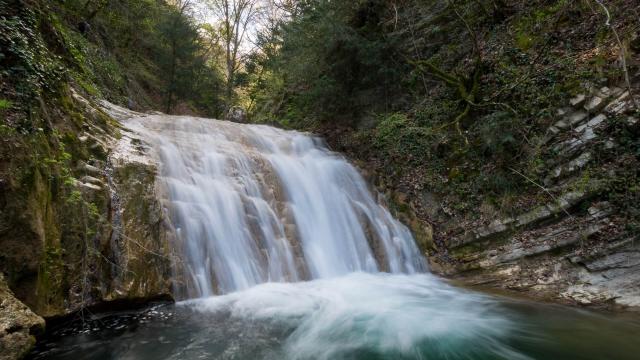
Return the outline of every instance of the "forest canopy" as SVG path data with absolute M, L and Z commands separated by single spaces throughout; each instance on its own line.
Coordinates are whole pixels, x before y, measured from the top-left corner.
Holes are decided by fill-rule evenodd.
M 21 26 L 37 25 L 60 59 L 34 52 L 33 39 L 26 37 L 2 55 L 2 90 L 10 95 L 0 105 L 4 107 L 19 106 L 45 88 L 42 79 L 66 77 L 87 94 L 137 109 L 225 118 L 232 109 L 241 109 L 246 121 L 319 132 L 332 142 L 332 146 L 360 159 L 376 159 L 391 178 L 407 179 L 411 186 L 466 198 L 468 207 L 489 197 L 506 209 L 510 194 L 522 192 L 544 181 L 542 175 L 552 153 L 543 145 L 549 128 L 557 119 L 556 111 L 571 97 L 592 88 L 627 86 L 638 71 L 638 15 L 640 7 L 635 0 L 562 0 L 359 0 L 353 1 L 297 0 L 72 0 L 37 1 L 25 8 L 19 0 L 0 0 L 8 10 L 29 9 L 33 25 L 3 19 L 3 33 L 19 35 Z M 638 145 L 631 140 L 631 152 Z

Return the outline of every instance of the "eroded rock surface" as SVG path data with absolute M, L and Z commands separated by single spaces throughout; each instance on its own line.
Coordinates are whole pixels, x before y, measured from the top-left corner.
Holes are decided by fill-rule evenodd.
M 114 253 L 117 266 L 113 269 L 118 275 L 114 280 L 113 289 L 107 296 L 108 300 L 135 298 L 171 297 L 171 264 L 172 253 L 170 243 L 171 230 L 157 195 L 156 177 L 158 165 L 147 152 L 148 146 L 131 131 L 123 129 L 121 137 L 114 146 L 109 156 L 106 170 L 111 198 L 112 228 L 109 245 Z
M 49 138 L 43 136 L 38 148 L 27 149 L 28 144 L 15 143 L 32 153 L 50 152 L 43 161 L 37 158 L 34 163 L 8 154 L 0 158 L 0 179 L 7 179 L 0 195 L 0 202 L 8 205 L 0 210 L 0 241 L 3 251 L 0 255 L 0 271 L 5 273 L 8 284 L 18 298 L 36 313 L 46 318 L 64 316 L 85 308 L 102 307 L 112 302 L 125 306 L 150 300 L 171 298 L 171 258 L 163 212 L 155 193 L 156 164 L 144 155 L 144 144 L 115 120 L 144 115 L 109 104 L 96 105 L 71 89 L 67 102 L 69 107 L 58 122 L 56 132 Z M 66 144 L 56 152 L 48 149 L 64 140 Z
M 479 284 L 521 291 L 534 297 L 582 305 L 593 305 L 633 309 L 640 309 L 640 239 L 624 230 L 626 223 L 624 215 L 609 202 L 601 200 L 605 187 L 602 182 L 591 178 L 585 170 L 596 159 L 598 148 L 613 149 L 617 139 L 609 137 L 602 131 L 610 120 L 628 114 L 628 126 L 634 127 L 637 121 L 633 114 L 633 104 L 628 91 L 620 87 L 604 87 L 575 97 L 569 101 L 569 106 L 558 110 L 559 120 L 550 127 L 543 142 L 556 154 L 545 179 L 546 204 L 534 206 L 530 210 L 512 217 L 500 217 L 485 225 L 450 230 L 443 246 L 446 253 L 432 259 L 437 270 L 471 284 Z
M 34 313 L 25 305 L 17 299 L 7 285 L 2 274 L 0 274 L 0 360 L 11 360 L 20 359 L 32 348 L 35 343 L 35 335 L 44 331 L 44 319 Z

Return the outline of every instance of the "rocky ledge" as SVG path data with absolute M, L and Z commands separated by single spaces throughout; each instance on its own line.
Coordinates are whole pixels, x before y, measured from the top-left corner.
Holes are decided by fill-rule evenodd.
M 498 218 L 487 224 L 473 226 L 469 224 L 444 226 L 436 229 L 443 242 L 431 260 L 434 270 L 469 284 L 496 287 L 523 292 L 535 298 L 587 306 L 598 306 L 611 308 L 640 309 L 640 238 L 626 230 L 626 218 L 620 210 L 604 199 L 606 177 L 589 175 L 596 171 L 605 174 L 616 171 L 615 164 L 593 164 L 600 152 L 615 149 L 619 140 L 602 130 L 614 119 L 625 119 L 625 126 L 635 133 L 639 120 L 635 117 L 630 92 L 622 87 L 593 89 L 588 95 L 579 95 L 569 101 L 568 106 L 557 111 L 558 120 L 551 126 L 541 144 L 552 151 L 552 159 L 544 183 L 535 185 L 541 189 L 546 202 L 516 216 Z
M 45 323 L 44 319 L 34 313 L 25 305 L 16 298 L 5 282 L 4 278 L 0 273 L 0 360 L 12 360 L 22 358 L 31 348 L 35 343 L 35 336 L 43 331 Z

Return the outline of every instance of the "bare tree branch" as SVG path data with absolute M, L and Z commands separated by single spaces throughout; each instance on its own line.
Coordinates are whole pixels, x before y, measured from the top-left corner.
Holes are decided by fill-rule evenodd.
M 247 34 L 250 30 L 256 17 L 260 12 L 262 8 L 259 3 L 259 0 L 209 0 L 209 4 L 211 9 L 221 22 L 223 31 L 222 38 L 225 50 L 226 86 L 226 96 L 227 106 L 230 107 L 233 102 L 234 94 L 234 84 L 237 73 L 242 67 L 243 46 L 247 39 Z
M 623 70 L 625 81 L 629 94 L 630 98 L 637 110 L 640 110 L 640 107 L 638 103 L 633 94 L 630 78 L 627 65 L 626 58 L 627 56 L 625 47 L 622 42 L 616 29 L 611 23 L 611 14 L 609 10 L 601 0 L 594 0 L 604 11 L 606 16 L 606 20 L 605 25 L 611 29 L 613 33 L 617 43 L 620 48 L 621 54 L 620 54 Z

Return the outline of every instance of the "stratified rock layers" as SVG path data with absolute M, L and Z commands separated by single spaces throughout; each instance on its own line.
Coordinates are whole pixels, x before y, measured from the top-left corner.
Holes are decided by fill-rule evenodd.
M 569 101 L 570 105 L 557 111 L 559 120 L 550 127 L 543 142 L 555 155 L 543 184 L 536 184 L 546 189 L 547 202 L 517 216 L 496 219 L 487 225 L 473 228 L 469 227 L 449 231 L 452 235 L 444 240 L 447 253 L 444 262 L 434 258 L 434 267 L 443 273 L 469 283 L 518 290 L 539 298 L 576 304 L 636 308 L 640 308 L 640 244 L 635 235 L 622 231 L 626 225 L 625 218 L 614 205 L 601 199 L 605 184 L 589 176 L 588 165 L 595 160 L 599 148 L 614 149 L 618 140 L 601 131 L 610 119 L 626 117 L 626 126 L 635 128 L 639 120 L 633 116 L 633 104 L 629 92 L 621 87 L 593 89 L 589 95 L 579 95 Z M 554 197 L 550 192 L 563 194 Z

